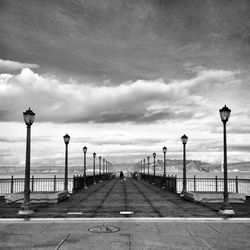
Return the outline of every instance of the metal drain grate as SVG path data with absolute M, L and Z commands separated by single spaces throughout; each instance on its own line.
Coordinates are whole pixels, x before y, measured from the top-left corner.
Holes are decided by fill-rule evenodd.
M 88 231 L 95 233 L 114 233 L 120 231 L 120 228 L 119 227 L 104 225 L 100 226 L 94 227 L 88 229 Z

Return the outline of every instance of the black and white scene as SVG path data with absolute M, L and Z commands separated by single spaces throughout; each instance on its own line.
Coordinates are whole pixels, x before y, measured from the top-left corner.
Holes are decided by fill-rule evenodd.
M 250 27 L 250 0 L 0 0 L 0 249 L 45 249 L 150 250 L 187 249 L 250 249 Z

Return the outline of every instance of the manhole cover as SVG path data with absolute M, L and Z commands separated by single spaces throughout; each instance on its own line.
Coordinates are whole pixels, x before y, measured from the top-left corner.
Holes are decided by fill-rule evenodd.
M 97 233 L 114 233 L 120 231 L 120 228 L 113 226 L 102 225 L 102 226 L 93 227 L 88 229 L 90 232 Z

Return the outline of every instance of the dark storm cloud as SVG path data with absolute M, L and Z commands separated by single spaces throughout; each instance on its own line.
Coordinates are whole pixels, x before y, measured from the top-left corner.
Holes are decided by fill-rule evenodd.
M 68 73 L 82 75 L 87 79 L 111 79 L 111 83 L 116 84 L 128 80 L 161 78 L 166 79 L 181 78 L 186 77 L 187 72 L 184 63 L 196 66 L 228 68 L 245 68 L 249 66 L 250 2 L 246 0 L 232 1 L 218 0 L 206 1 L 194 0 L 188 1 L 152 0 L 113 0 L 59 1 L 39 0 L 5 1 L 1 0 L 0 4 L 1 8 L 0 23 L 1 38 L 0 43 L 1 54 L 3 58 L 15 61 L 33 62 L 42 66 L 39 72 L 48 71 L 68 75 Z

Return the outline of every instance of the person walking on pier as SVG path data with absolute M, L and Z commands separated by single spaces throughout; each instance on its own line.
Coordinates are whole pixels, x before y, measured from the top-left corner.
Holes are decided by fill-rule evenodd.
M 123 171 L 120 171 L 120 181 L 122 184 L 124 180 L 124 176 Z

